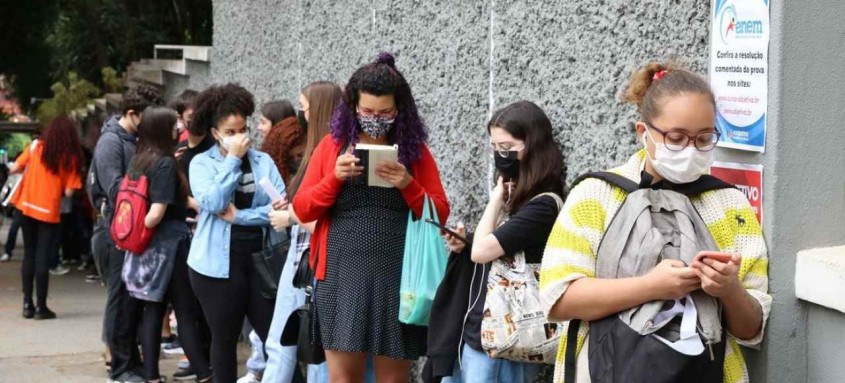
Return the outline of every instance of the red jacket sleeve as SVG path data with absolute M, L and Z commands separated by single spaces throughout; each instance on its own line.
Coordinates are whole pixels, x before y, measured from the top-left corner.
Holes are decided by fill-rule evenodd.
M 405 189 L 401 190 L 402 195 L 408 205 L 417 217 L 421 217 L 423 209 L 425 196 L 428 195 L 435 205 L 440 222 L 444 223 L 447 221 L 450 211 L 449 203 L 442 185 L 438 169 L 435 161 L 429 150 L 425 145 L 421 145 L 421 157 L 413 166 L 413 178 L 411 182 Z
M 332 137 L 328 134 L 315 149 L 311 157 L 301 184 L 293 200 L 293 205 L 300 222 L 313 222 L 323 217 L 329 209 L 335 204 L 335 200 L 342 188 L 344 182 L 337 179 L 334 174 L 334 167 L 338 154 L 339 148 L 334 142 Z

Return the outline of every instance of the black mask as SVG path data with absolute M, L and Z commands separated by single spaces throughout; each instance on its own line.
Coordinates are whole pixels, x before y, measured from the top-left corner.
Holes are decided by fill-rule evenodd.
M 299 110 L 297 115 L 299 124 L 303 130 L 303 132 L 307 132 L 307 127 L 308 123 L 305 117 L 304 111 L 300 110 Z
M 494 154 L 494 160 L 496 169 L 500 172 L 505 181 L 518 181 L 520 162 L 518 158 L 518 151 L 507 151 L 507 157 L 502 157 L 498 152 Z

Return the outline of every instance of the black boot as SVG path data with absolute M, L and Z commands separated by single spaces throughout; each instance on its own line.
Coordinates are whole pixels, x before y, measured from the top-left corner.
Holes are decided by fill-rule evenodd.
M 50 309 L 45 306 L 38 306 L 40 307 L 36 307 L 34 314 L 34 319 L 39 320 L 52 319 L 56 318 L 56 314 L 50 310 Z
M 32 319 L 34 315 L 35 311 L 35 309 L 34 305 L 30 302 L 25 302 L 23 306 L 22 316 L 27 319 Z

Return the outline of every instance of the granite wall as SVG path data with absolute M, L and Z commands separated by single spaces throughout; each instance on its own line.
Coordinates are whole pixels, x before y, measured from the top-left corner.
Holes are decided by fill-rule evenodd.
M 629 124 L 635 118 L 634 108 L 620 103 L 617 96 L 632 69 L 650 59 L 679 58 L 690 63 L 697 71 L 704 71 L 708 57 L 708 2 L 677 0 L 667 7 L 664 1 L 625 2 L 605 0 L 567 2 L 497 1 L 471 2 L 376 0 L 325 1 L 215 0 L 214 5 L 215 28 L 211 79 L 215 82 L 237 81 L 254 92 L 259 103 L 281 97 L 295 101 L 300 88 L 315 80 L 333 80 L 342 85 L 356 68 L 372 60 L 382 49 L 395 53 L 398 67 L 408 78 L 431 133 L 431 144 L 453 206 L 453 221 L 461 220 L 472 226 L 479 217 L 487 198 L 490 161 L 487 151 L 486 123 L 491 111 L 524 98 L 540 105 L 550 116 L 569 165 L 569 181 L 582 172 L 599 169 L 622 162 L 637 148 Z
M 395 53 L 398 66 L 409 80 L 431 132 L 431 141 L 454 211 L 452 219 L 474 226 L 485 204 L 491 171 L 485 127 L 491 111 L 525 98 L 539 104 L 552 119 L 557 139 L 567 158 L 570 182 L 577 174 L 622 163 L 637 147 L 630 125 L 637 118 L 634 108 L 617 101 L 631 71 L 652 59 L 676 59 L 687 62 L 696 72 L 705 73 L 709 57 L 709 1 L 688 0 L 643 0 L 515 1 L 285 0 L 214 0 L 214 48 L 210 77 L 213 82 L 237 81 L 254 91 L 259 102 L 281 97 L 295 99 L 300 88 L 315 80 L 333 80 L 342 85 L 354 69 L 368 62 L 384 49 Z M 746 351 L 753 381 L 837 381 L 843 369 L 835 363 L 840 337 L 827 336 L 841 328 L 842 317 L 795 300 L 794 294 L 794 254 L 801 249 L 842 243 L 845 175 L 841 172 L 845 159 L 840 144 L 845 136 L 841 127 L 845 112 L 841 105 L 845 35 L 841 21 L 845 10 L 836 0 L 771 1 L 771 33 L 769 67 L 769 128 L 766 154 L 717 149 L 717 160 L 764 164 L 764 227 L 770 252 L 770 291 L 775 299 L 762 352 Z

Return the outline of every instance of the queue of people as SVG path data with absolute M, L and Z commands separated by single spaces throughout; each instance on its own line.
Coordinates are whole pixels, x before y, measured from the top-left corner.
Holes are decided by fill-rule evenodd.
M 541 107 L 529 101 L 514 102 L 494 112 L 477 139 L 487 141 L 496 173 L 479 222 L 439 228 L 449 261 L 430 300 L 428 325 L 400 321 L 400 294 L 409 220 L 431 215 L 435 223 L 449 222 L 451 200 L 479 196 L 447 195 L 414 94 L 391 54 L 386 53 L 355 71 L 342 89 L 333 82 L 317 81 L 301 89 L 297 110 L 289 100 L 275 100 L 256 108 L 253 94 L 238 84 L 215 85 L 198 93 L 184 93 L 167 107 L 156 89 L 142 85 L 124 93 L 122 114 L 105 121 L 87 176 L 83 178 L 85 161 L 71 119 L 56 118 L 8 170 L 24 176 L 11 201 L 21 216 L 25 253 L 22 273 L 24 318 L 47 319 L 57 317 L 46 305 L 54 239 L 60 235 L 61 198 L 77 196 L 84 185 L 97 216 L 90 245 L 108 291 L 103 323 L 110 382 L 165 382 L 158 366 L 163 334 L 170 334 L 169 311 L 175 313 L 180 345 L 187 359 L 173 379 L 203 382 L 409 382 L 413 362 L 426 355 L 423 380 L 451 382 L 533 382 L 545 365 L 554 365 L 554 382 L 682 381 L 748 382 L 741 346 L 760 345 L 769 311 L 767 251 L 759 224 L 742 192 L 707 174 L 720 132 L 716 129 L 714 96 L 705 79 L 674 63 L 650 63 L 633 73 L 624 96 L 640 112 L 634 133 L 641 148 L 622 166 L 581 176 L 568 187 L 566 161 L 550 120 Z M 151 233 L 143 251 L 120 249 L 113 227 L 129 217 L 122 196 L 128 182 L 147 182 L 142 231 Z M 237 345 L 247 321 L 252 349 L 245 376 L 239 376 Z M 383 150 L 395 156 L 372 164 L 363 148 Z M 258 125 L 249 124 L 258 108 Z

